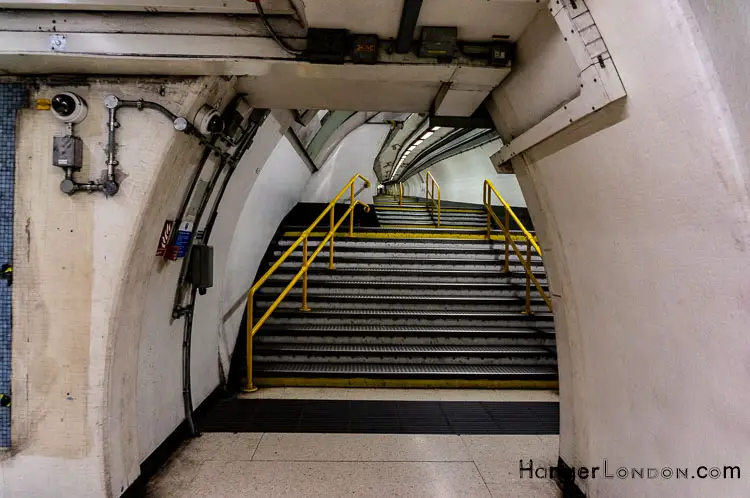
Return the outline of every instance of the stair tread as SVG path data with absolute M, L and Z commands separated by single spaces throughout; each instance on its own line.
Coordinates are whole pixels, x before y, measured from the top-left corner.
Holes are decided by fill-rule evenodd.
M 486 262 L 504 264 L 504 258 L 500 257 L 478 257 L 474 254 L 469 257 L 449 257 L 433 256 L 428 253 L 420 254 L 406 254 L 402 257 L 365 254 L 350 254 L 344 251 L 335 250 L 334 255 L 335 261 L 350 261 L 348 260 L 360 261 L 413 262 L 429 261 L 432 262 L 476 262 L 481 263 Z M 295 252 L 289 255 L 287 260 L 291 259 L 298 260 L 303 258 L 303 254 Z M 532 265 L 542 267 L 542 263 L 541 258 L 537 257 L 532 257 Z M 509 264 L 519 265 L 520 263 L 516 256 L 512 256 Z M 323 255 L 329 256 L 329 251 L 321 251 L 315 260 Z M 275 251 L 274 256 L 279 258 L 282 254 L 282 251 Z M 399 251 L 391 251 L 395 254 Z M 499 250 L 497 256 L 501 256 Z
M 325 282 L 327 287 L 354 287 L 359 288 L 374 287 L 397 288 L 402 286 L 409 287 L 419 287 L 436 288 L 435 282 L 394 281 L 376 281 L 358 280 L 356 281 L 337 281 Z M 473 282 L 441 282 L 438 287 L 445 288 L 472 288 L 486 290 L 514 290 L 523 288 L 523 284 L 505 283 Z M 262 286 L 259 292 L 268 291 L 273 286 Z
M 363 268 L 351 267 L 343 268 L 335 270 L 330 270 L 326 267 L 310 267 L 310 273 L 323 273 L 331 275 L 338 273 L 348 272 L 365 273 L 409 273 L 426 274 L 433 273 L 462 275 L 467 274 L 477 274 L 484 277 L 503 278 L 518 276 L 526 277 L 526 272 L 516 272 L 512 271 L 508 274 L 504 274 L 492 273 L 485 269 L 481 270 L 469 269 L 445 269 L 423 268 L 394 268 L 372 267 L 361 267 Z M 300 270 L 296 266 L 293 268 L 282 266 L 273 274 L 275 274 L 282 270 L 296 274 Z M 535 276 L 538 275 L 543 276 L 546 274 L 542 271 L 534 271 Z
M 356 374 L 360 375 L 385 374 L 393 375 L 397 374 L 416 375 L 420 374 L 437 375 L 463 375 L 480 376 L 497 375 L 514 376 L 518 375 L 557 376 L 557 368 L 553 366 L 501 365 L 459 365 L 405 364 L 372 364 L 358 363 L 354 364 L 344 363 L 335 364 L 329 363 L 257 362 L 254 366 L 254 370 L 261 372 L 299 373 L 342 374 Z
M 392 238 L 381 238 L 373 239 L 357 237 L 357 231 L 352 238 L 342 235 L 337 236 L 335 243 L 344 245 L 357 244 L 401 244 L 440 245 L 451 244 L 463 246 L 475 245 L 504 244 L 504 240 L 482 238 L 466 239 L 459 239 L 448 237 L 418 238 L 408 239 L 396 237 Z M 288 233 L 299 233 L 292 230 L 285 230 L 278 242 L 283 245 L 290 245 L 299 238 L 299 235 L 285 235 Z M 317 247 L 319 242 L 325 236 L 319 235 L 310 235 L 308 245 Z M 511 231 L 512 235 L 522 235 L 522 233 Z M 525 244 L 524 240 L 515 242 Z
M 336 344 L 299 344 L 277 343 L 260 343 L 255 351 L 270 351 L 274 352 L 285 351 L 320 353 L 377 353 L 410 354 L 474 354 L 478 353 L 493 354 L 537 354 L 550 355 L 555 353 L 548 348 L 536 346 L 466 346 L 432 345 L 419 346 L 405 345 Z
M 360 294 L 332 294 L 308 293 L 308 300 L 315 301 L 319 301 L 328 299 L 337 300 L 376 301 L 387 300 L 410 301 L 438 302 L 455 301 L 481 302 L 488 303 L 499 302 L 516 303 L 523 302 L 524 298 L 513 296 L 425 296 L 403 295 L 382 295 Z M 265 302 L 269 299 L 256 298 L 256 302 Z M 295 297 L 301 297 L 298 293 Z
M 361 325 L 283 325 L 266 323 L 261 330 L 262 333 L 281 332 L 325 332 L 392 333 L 424 334 L 443 333 L 460 335 L 485 334 L 539 335 L 543 336 L 552 335 L 538 330 L 532 327 L 527 328 L 517 327 L 473 327 L 469 328 L 463 327 L 425 326 Z
M 397 315 L 395 316 L 440 317 L 446 316 L 455 318 L 486 317 L 509 318 L 519 318 L 533 320 L 546 320 L 554 318 L 551 313 L 541 312 L 531 315 L 527 315 L 521 312 L 501 311 L 434 311 L 430 310 L 426 311 L 422 310 L 366 309 L 361 310 L 341 309 L 315 309 L 305 312 L 293 309 L 277 309 L 275 313 L 270 317 L 271 319 L 279 314 L 291 314 L 305 316 L 330 314 L 339 315 L 357 315 L 380 316 Z

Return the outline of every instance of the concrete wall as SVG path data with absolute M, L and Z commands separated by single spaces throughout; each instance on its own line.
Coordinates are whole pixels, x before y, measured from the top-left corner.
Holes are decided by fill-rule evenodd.
M 389 125 L 381 124 L 370 124 L 361 126 L 345 137 L 325 162 L 319 171 L 310 180 L 306 186 L 302 196 L 302 202 L 308 202 L 327 203 L 338 194 L 344 185 L 350 180 L 352 176 L 358 173 L 369 179 L 372 187 L 361 192 L 357 198 L 368 204 L 372 204 L 377 182 L 373 169 L 375 158 L 389 130 Z M 357 183 L 356 189 L 361 188 L 361 183 Z
M 561 456 L 570 465 L 600 466 L 606 457 L 611 467 L 684 467 L 738 465 L 745 469 L 750 466 L 747 439 L 750 423 L 744 413 L 750 401 L 747 365 L 750 282 L 747 269 L 750 226 L 747 138 L 737 139 L 750 122 L 744 97 L 737 89 L 750 87 L 750 76 L 738 65 L 738 40 L 746 40 L 748 4 L 735 0 L 712 5 L 696 1 L 697 19 L 686 0 L 603 0 L 587 2 L 628 90 L 628 102 L 595 115 L 586 126 L 599 132 L 585 138 L 581 131 L 563 132 L 513 161 L 543 246 L 554 298 L 561 383 Z M 744 496 L 748 487 L 740 480 L 610 479 L 578 480 L 590 497 L 663 497 Z M 510 115 L 509 100 L 516 111 L 540 97 L 520 88 L 495 101 L 493 114 L 502 133 L 514 132 L 500 116 Z
M 125 109 L 118 113 L 118 159 L 126 177 L 116 198 L 84 194 L 68 197 L 58 190 L 63 171 L 50 166 L 52 135 L 64 133 L 64 127 L 48 112 L 22 110 L 18 128 L 13 348 L 13 389 L 12 432 L 13 458 L 1 462 L 4 496 L 20 497 L 62 495 L 86 497 L 120 493 L 138 474 L 138 443 L 136 435 L 136 376 L 140 324 L 148 275 L 160 272 L 154 253 L 164 219 L 175 212 L 181 193 L 202 149 L 197 139 L 175 132 L 170 122 L 158 113 Z M 158 101 L 180 115 L 191 115 L 206 101 L 217 105 L 231 88 L 232 80 L 197 79 L 180 82 L 104 81 L 74 89 L 89 102 L 89 117 L 75 129 L 85 142 L 85 168 L 79 175 L 82 181 L 97 176 L 105 166 L 106 114 L 102 99 L 107 94 Z M 50 97 L 61 89 L 41 87 L 33 97 Z
M 509 174 L 497 175 L 489 157 L 500 149 L 500 142 L 496 141 L 439 162 L 428 169 L 440 186 L 442 200 L 481 204 L 484 180 L 489 178 L 498 191 L 511 206 L 525 207 L 526 203 L 515 175 Z M 424 197 L 425 193 L 425 187 L 424 176 L 426 171 L 412 177 L 404 183 L 404 195 Z
M 164 220 L 174 218 L 202 149 L 196 139 L 177 133 L 161 115 L 124 109 L 119 115 L 118 158 L 126 175 L 120 193 L 112 199 L 83 194 L 68 198 L 57 189 L 63 173 L 49 165 L 51 137 L 65 130 L 49 113 L 23 111 L 19 124 L 16 260 L 14 350 L 13 458 L 2 462 L 3 488 L 14 496 L 50 496 L 49 490 L 82 497 L 117 496 L 139 476 L 139 465 L 183 420 L 181 353 L 183 321 L 170 318 L 179 265 L 153 256 Z M 219 364 L 227 371 L 242 315 L 245 294 L 271 238 L 284 216 L 299 200 L 311 174 L 284 136 L 285 127 L 271 115 L 259 130 L 251 148 L 242 159 L 225 193 L 210 243 L 215 247 L 214 287 L 197 299 L 194 319 L 191 367 L 194 405 L 199 404 L 220 383 Z M 181 115 L 190 116 L 206 101 L 219 107 L 231 98 L 232 80 L 200 79 L 179 83 L 102 83 L 75 90 L 89 101 L 90 115 L 76 130 L 86 145 L 86 166 L 79 176 L 84 181 L 104 166 L 106 122 L 102 98 L 111 92 L 123 98 L 142 98 L 159 102 Z M 363 162 L 332 160 L 326 171 L 327 178 L 351 177 Z M 49 97 L 52 89 L 42 88 L 36 96 Z M 347 138 L 340 147 L 351 151 Z

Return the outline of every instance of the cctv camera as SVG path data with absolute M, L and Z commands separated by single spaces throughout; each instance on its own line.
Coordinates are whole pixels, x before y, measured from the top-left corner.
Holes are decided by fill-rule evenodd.
M 88 110 L 86 103 L 80 96 L 70 92 L 64 92 L 55 95 L 51 101 L 51 110 L 55 117 L 63 122 L 75 124 L 82 122 L 86 118 Z
M 207 105 L 203 105 L 197 113 L 193 121 L 195 127 L 202 135 L 209 135 L 222 132 L 224 127 L 224 123 L 217 110 Z

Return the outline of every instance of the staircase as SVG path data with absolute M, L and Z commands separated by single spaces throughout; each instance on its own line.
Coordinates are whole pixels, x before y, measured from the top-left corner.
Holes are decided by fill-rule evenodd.
M 335 270 L 328 269 L 329 250 L 326 246 L 309 269 L 308 312 L 301 311 L 301 289 L 299 284 L 270 316 L 253 340 L 253 373 L 257 386 L 291 386 L 551 388 L 557 386 L 557 374 L 553 316 L 535 290 L 532 303 L 533 315 L 523 314 L 527 278 L 516 256 L 511 256 L 510 273 L 503 274 L 505 241 L 486 239 L 487 218 L 482 207 L 441 208 L 441 228 L 435 227 L 435 214 L 415 198 L 404 198 L 400 207 L 398 198 L 380 196 L 375 199 L 375 211 L 381 227 L 360 227 L 352 238 L 339 234 L 335 241 Z M 281 265 L 255 296 L 255 316 L 261 316 L 301 267 L 302 255 L 301 247 Z M 280 236 L 270 249 L 264 273 L 307 227 L 284 226 Z M 534 274 L 546 288 L 546 277 L 541 259 L 532 259 Z M 309 251 L 315 250 L 324 234 L 309 239 Z M 525 242 L 515 242 L 525 252 Z

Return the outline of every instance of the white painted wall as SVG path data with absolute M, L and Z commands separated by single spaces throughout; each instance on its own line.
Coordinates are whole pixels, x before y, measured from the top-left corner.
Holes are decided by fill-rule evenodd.
M 304 187 L 311 175 L 309 170 L 286 139 L 282 138 L 264 166 L 249 197 L 244 204 L 232 238 L 223 272 L 222 293 L 219 304 L 219 349 L 225 370 L 229 372 L 229 361 L 234 348 L 245 308 L 247 292 L 258 270 L 262 258 L 275 232 L 286 215 L 299 201 Z M 195 383 L 196 394 L 201 393 L 208 394 L 216 385 Z M 215 353 L 211 360 L 216 363 Z
M 525 207 L 526 203 L 515 175 L 511 174 L 497 175 L 489 157 L 500 149 L 500 142 L 496 141 L 457 155 L 439 162 L 420 174 L 412 177 L 404 183 L 404 195 L 425 197 L 425 175 L 428 170 L 441 188 L 441 200 L 481 204 L 483 200 L 482 193 L 485 179 L 490 179 L 500 194 L 512 206 Z M 497 200 L 493 200 L 495 204 L 499 204 Z
M 601 0 L 588 3 L 628 91 L 628 102 L 594 116 L 586 126 L 605 129 L 584 139 L 579 131 L 566 131 L 513 161 L 545 252 L 555 305 L 561 385 L 561 456 L 570 465 L 601 466 L 604 458 L 613 466 L 665 468 L 735 465 L 750 469 L 747 439 L 750 423 L 745 414 L 750 403 L 750 378 L 747 374 L 750 279 L 747 253 L 750 242 L 747 137 L 735 140 L 750 121 L 744 99 L 733 93 L 737 87 L 750 88 L 750 76 L 738 65 L 736 40 L 746 40 L 748 12 L 747 2 L 729 1 L 711 4 L 693 1 L 702 16 L 696 19 L 687 0 Z M 748 492 L 745 480 L 621 480 L 599 479 L 578 482 L 590 497 L 670 497 L 743 496 Z M 516 111 L 541 96 L 529 93 L 519 83 L 518 90 L 496 100 L 493 114 L 501 130 L 508 133 L 509 100 Z
M 359 173 L 370 180 L 371 184 L 370 188 L 362 191 L 357 198 L 370 205 L 373 201 L 373 196 L 376 192 L 377 181 L 373 169 L 374 160 L 389 130 L 389 125 L 381 124 L 370 124 L 361 126 L 349 134 L 337 147 L 317 173 L 311 177 L 302 195 L 302 202 L 328 203 L 335 197 L 354 175 Z M 355 192 L 363 185 L 359 182 L 355 188 Z

